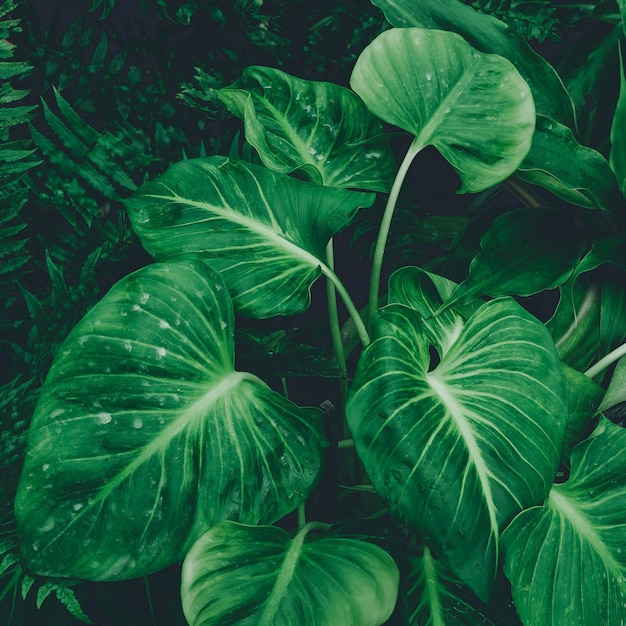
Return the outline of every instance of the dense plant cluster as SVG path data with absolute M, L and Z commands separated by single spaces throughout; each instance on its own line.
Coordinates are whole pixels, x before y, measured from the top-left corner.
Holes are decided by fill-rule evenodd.
M 122 624 L 501 625 L 622 624 L 626 613 L 625 375 L 626 301 L 626 83 L 623 64 L 626 3 L 607 0 L 593 4 L 534 1 L 387 0 L 303 3 L 286 0 L 92 2 L 89 12 L 67 4 L 0 0 L 0 179 L 0 285 L 3 297 L 0 418 L 0 622 L 12 624 Z

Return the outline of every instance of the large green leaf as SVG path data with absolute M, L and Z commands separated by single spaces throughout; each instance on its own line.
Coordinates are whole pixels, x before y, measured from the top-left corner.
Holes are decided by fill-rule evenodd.
M 133 227 L 148 252 L 159 260 L 176 259 L 187 256 L 200 257 L 220 272 L 225 281 L 237 311 L 257 317 L 292 314 L 304 311 L 310 303 L 310 285 L 324 271 L 329 271 L 324 262 L 326 245 L 330 238 L 349 223 L 358 208 L 370 206 L 375 194 L 324 187 L 305 182 L 238 160 L 215 156 L 186 160 L 173 165 L 155 180 L 142 185 L 127 203 Z
M 569 626 L 573 624 L 617 626 L 623 624 L 626 599 L 626 486 L 624 479 L 626 468 L 626 431 L 603 418 L 591 438 L 578 445 L 572 453 L 572 470 L 567 483 L 554 486 L 544 506 L 532 508 L 521 513 L 503 533 L 504 569 L 512 584 L 513 597 L 519 614 L 525 626 Z
M 475 48 L 484 52 L 503 56 L 513 63 L 532 89 L 537 111 L 573 128 L 575 127 L 574 108 L 567 92 L 557 73 L 549 63 L 532 49 L 528 43 L 513 33 L 505 24 L 491 16 L 479 12 L 458 0 L 373 0 L 374 4 L 383 10 L 386 18 L 394 27 L 418 27 L 451 31 L 459 34 Z
M 511 63 L 502 57 L 478 52 L 456 33 L 416 28 L 395 28 L 381 33 L 359 56 L 351 77 L 351 86 L 362 98 L 370 110 L 384 120 L 414 134 L 416 149 L 434 145 L 458 172 L 462 182 L 461 191 L 480 191 L 505 179 L 518 167 L 530 148 L 535 122 L 535 111 L 530 88 Z
M 265 165 L 275 171 L 289 173 L 295 171 L 314 183 L 343 188 L 351 187 L 375 191 L 388 192 L 391 186 L 396 165 L 380 121 L 371 114 L 360 99 L 350 90 L 332 83 L 299 79 L 277 69 L 253 66 L 245 69 L 241 79 L 231 87 L 219 90 L 218 96 L 235 114 L 244 119 L 246 138 L 257 150 Z
M 190 545 L 211 526 L 225 518 L 250 523 L 271 523 L 295 508 L 308 496 L 320 470 L 324 442 L 317 410 L 296 407 L 252 374 L 234 371 L 233 310 L 221 277 L 199 261 L 183 261 L 171 264 L 157 264 L 138 271 L 119 281 L 73 330 L 60 349 L 42 390 L 29 432 L 27 452 L 15 508 L 24 561 L 30 569 L 41 574 L 101 580 L 128 578 L 155 571 L 183 558 Z
M 609 211 L 614 210 L 619 194 L 616 178 L 607 161 L 600 153 L 593 149 L 579 144 L 569 128 L 556 122 L 548 117 L 538 116 L 536 131 L 533 137 L 532 149 L 520 167 L 519 176 L 527 182 L 544 187 L 556 195 L 571 203 L 590 208 L 599 208 Z
M 232 626 L 338 626 L 378 626 L 387 620 L 395 607 L 399 580 L 398 568 L 389 554 L 376 545 L 358 540 L 332 537 L 304 542 L 313 526 L 307 525 L 292 540 L 286 531 L 272 526 L 257 527 L 224 522 L 215 527 L 196 542 L 185 559 L 182 575 L 182 598 L 184 612 L 190 626 L 215 626 L 222 624 Z
M 496 218 L 481 239 L 481 251 L 471 262 L 468 278 L 461 283 L 447 302 L 447 306 L 468 302 L 482 295 L 497 297 L 507 295 L 529 296 L 563 284 L 579 262 L 584 246 L 584 237 L 570 221 L 566 220 L 561 212 L 545 208 L 521 208 L 504 214 Z
M 496 568 L 500 528 L 524 507 L 541 502 L 548 492 L 556 472 L 567 415 L 563 374 L 551 338 L 543 325 L 510 299 L 488 301 L 469 319 L 447 351 L 436 345 L 442 360 L 429 372 L 431 338 L 419 313 L 403 305 L 391 304 L 381 309 L 373 320 L 373 343 L 362 353 L 346 410 L 356 449 L 377 491 L 387 500 L 391 510 L 421 532 L 454 573 L 483 599 L 488 596 Z

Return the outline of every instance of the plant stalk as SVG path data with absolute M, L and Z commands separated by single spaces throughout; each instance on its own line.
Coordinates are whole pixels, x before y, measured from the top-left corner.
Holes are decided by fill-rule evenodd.
M 370 280 L 370 284 L 368 310 L 368 324 L 378 307 L 381 274 L 384 255 L 392 219 L 399 194 L 409 168 L 416 155 L 420 152 L 423 147 L 421 142 L 418 138 L 414 138 L 407 151 L 399 168 L 390 191 L 382 218 L 375 249 Z
M 602 372 L 619 359 L 626 354 L 626 343 L 618 347 L 594 364 L 586 371 L 584 373 L 587 377 L 593 378 Z
M 348 391 L 347 370 L 347 363 L 341 333 L 341 328 L 339 320 L 337 305 L 336 288 L 332 281 L 327 277 L 326 284 L 328 311 L 330 329 L 336 361 L 341 371 L 340 381 L 339 379 L 340 390 L 341 406 L 345 406 Z M 330 269 L 334 271 L 334 252 L 333 239 L 330 239 L 326 248 L 326 262 Z

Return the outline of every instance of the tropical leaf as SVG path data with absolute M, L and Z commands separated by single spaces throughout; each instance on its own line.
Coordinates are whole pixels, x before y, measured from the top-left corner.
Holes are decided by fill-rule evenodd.
M 482 295 L 496 297 L 508 295 L 530 296 L 561 285 L 567 280 L 577 266 L 584 248 L 584 237 L 574 224 L 564 219 L 561 212 L 545 208 L 522 208 L 502 214 L 494 220 L 481 239 L 481 250 L 471 262 L 468 278 L 459 285 L 446 303 L 447 307 L 473 300 Z
M 530 45 L 508 29 L 506 25 L 491 15 L 481 14 L 458 0 L 421 0 L 417 3 L 410 0 L 374 0 L 374 4 L 382 9 L 388 21 L 395 27 L 416 27 L 445 30 L 458 33 L 473 47 L 483 52 L 500 55 L 511 61 L 530 86 L 538 114 L 550 117 L 571 128 L 575 128 L 574 109 L 570 98 L 558 74 L 549 63 L 532 49 Z
M 207 626 L 220 623 L 233 625 L 286 626 L 303 623 L 312 626 L 329 626 L 339 624 L 366 626 L 378 626 L 386 622 L 395 607 L 399 578 L 398 567 L 388 553 L 376 545 L 354 539 L 323 537 L 306 541 L 316 522 L 303 527 L 293 540 L 286 531 L 276 527 L 247 526 L 223 521 L 200 538 L 192 547 L 183 563 L 182 590 L 183 609 L 190 626 Z
M 322 274 L 332 273 L 324 262 L 326 245 L 330 238 L 349 223 L 358 208 L 369 206 L 374 198 L 373 194 L 318 186 L 233 159 L 215 156 L 178 162 L 155 180 L 145 184 L 126 203 L 134 229 L 147 251 L 159 260 L 190 256 L 200 257 L 220 272 L 225 281 L 237 311 L 255 317 L 293 314 L 304 311 L 310 303 L 310 284 Z
M 487 598 L 495 575 L 500 530 L 521 509 L 543 501 L 556 474 L 567 414 L 563 376 L 554 346 L 544 326 L 510 299 L 501 299 L 483 304 L 458 333 L 456 317 L 447 337 L 454 340 L 434 346 L 440 353 L 440 362 L 432 368 L 429 350 L 434 336 L 425 328 L 423 316 L 403 305 L 391 304 L 381 309 L 372 322 L 373 342 L 362 353 L 346 409 L 356 448 L 374 486 L 395 513 L 421 532 L 454 573 L 483 599 Z
M 622 194 L 626 197 L 626 150 L 624 138 L 626 137 L 626 80 L 624 76 L 624 67 L 622 54 L 620 48 L 620 90 L 616 110 L 614 116 L 610 134 L 611 144 L 611 150 L 609 158 L 610 165 L 617 179 Z M 624 14 L 626 14 L 626 8 L 623 8 Z
M 512 585 L 513 598 L 522 622 L 527 626 L 567 626 L 571 624 L 596 624 L 617 625 L 623 622 L 626 596 L 626 553 L 623 548 L 626 541 L 626 489 L 623 478 L 626 467 L 626 458 L 623 453 L 626 442 L 626 431 L 603 418 L 591 438 L 581 443 L 573 450 L 571 474 L 567 482 L 554 486 L 544 506 L 534 507 L 521 513 L 503 533 L 504 570 Z
M 23 559 L 31 571 L 47 575 L 99 580 L 130 578 L 155 571 L 181 559 L 196 539 L 223 518 L 251 523 L 270 523 L 284 516 L 308 496 L 320 470 L 323 443 L 317 410 L 298 408 L 250 374 L 233 370 L 233 310 L 221 277 L 201 262 L 183 261 L 173 264 L 158 264 L 139 270 L 117 283 L 75 328 L 64 342 L 45 382 L 29 432 L 28 446 L 15 507 Z
M 542 186 L 561 198 L 571 203 L 589 208 L 600 208 L 606 211 L 614 211 L 619 194 L 617 183 L 609 164 L 599 152 L 578 143 L 570 129 L 545 116 L 538 116 L 532 149 L 520 167 L 519 176 L 527 182 Z
M 300 79 L 273 68 L 255 66 L 246 68 L 241 79 L 228 88 L 218 90 L 219 97 L 233 113 L 244 120 L 246 138 L 257 150 L 264 164 L 272 170 L 285 173 L 296 172 L 311 182 L 336 187 L 388 192 L 392 183 L 396 165 L 381 123 L 367 109 L 361 100 L 351 91 L 333 83 Z
M 427 145 L 434 145 L 458 172 L 462 183 L 461 192 L 477 192 L 500 182 L 514 172 L 529 151 L 535 122 L 535 111 L 530 88 L 511 63 L 502 57 L 478 52 L 455 33 L 417 28 L 396 28 L 383 32 L 359 56 L 351 77 L 351 86 L 362 98 L 370 110 L 385 121 L 411 132 L 415 137 L 412 150 L 416 153 Z

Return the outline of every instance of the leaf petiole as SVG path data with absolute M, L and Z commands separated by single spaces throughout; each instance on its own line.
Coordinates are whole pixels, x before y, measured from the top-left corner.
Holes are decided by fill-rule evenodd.
M 615 349 L 597 362 L 584 372 L 586 376 L 593 378 L 602 372 L 619 359 L 626 354 L 626 343 L 625 343 Z

